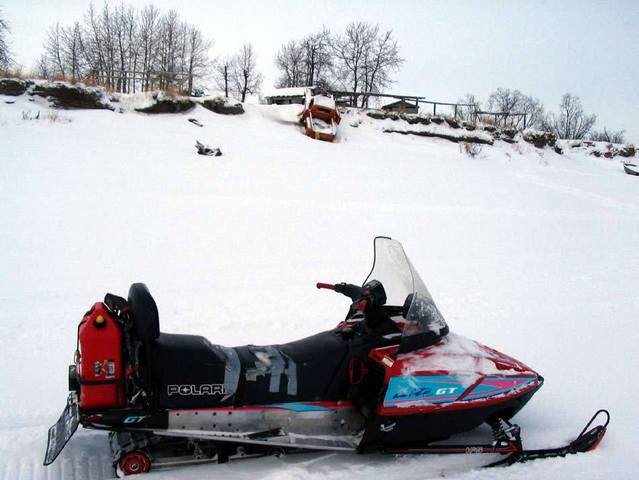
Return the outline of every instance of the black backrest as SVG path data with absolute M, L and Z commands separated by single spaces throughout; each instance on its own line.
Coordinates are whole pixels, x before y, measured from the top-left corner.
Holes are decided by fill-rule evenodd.
M 157 306 L 146 285 L 142 283 L 135 283 L 131 285 L 128 296 L 128 300 L 133 318 L 135 333 L 140 340 L 146 342 L 154 340 L 158 338 L 160 333 L 159 324 L 159 316 Z

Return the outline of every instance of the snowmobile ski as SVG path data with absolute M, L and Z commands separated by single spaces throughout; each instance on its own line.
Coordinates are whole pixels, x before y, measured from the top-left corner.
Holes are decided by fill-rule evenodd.
M 564 457 L 569 454 L 584 453 L 595 449 L 604 437 L 610 420 L 610 416 L 607 410 L 601 409 L 596 412 L 578 436 L 567 445 L 555 448 L 527 450 L 522 447 L 520 426 L 499 418 L 492 424 L 494 440 L 491 444 L 440 444 L 442 445 L 432 444 L 422 447 L 391 449 L 385 451 L 385 453 L 400 454 L 507 454 L 507 457 L 489 464 L 484 467 L 510 466 L 515 463 L 523 463 L 537 459 L 559 457 Z M 591 426 L 599 415 L 605 416 L 604 422 L 591 428 Z
M 488 465 L 486 467 L 507 466 L 517 463 L 523 463 L 538 459 L 560 457 L 564 457 L 569 454 L 584 453 L 596 449 L 602 440 L 606 432 L 610 419 L 610 415 L 608 411 L 604 409 L 599 409 L 593 416 L 578 436 L 569 444 L 562 447 L 543 449 L 526 450 L 522 449 L 514 452 L 506 458 Z M 605 419 L 603 423 L 590 428 L 594 421 L 599 415 L 603 415 Z M 518 445 L 521 446 L 521 441 Z

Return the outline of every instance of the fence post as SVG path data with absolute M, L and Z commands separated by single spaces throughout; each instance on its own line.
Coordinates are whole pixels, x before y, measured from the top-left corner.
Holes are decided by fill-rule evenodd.
M 457 120 L 458 112 L 458 106 L 459 105 L 455 104 L 454 109 L 454 116 L 455 120 Z
M 433 115 L 436 115 L 436 109 L 437 103 L 433 103 Z
M 527 115 L 528 114 L 524 113 L 524 129 L 528 128 L 527 127 Z

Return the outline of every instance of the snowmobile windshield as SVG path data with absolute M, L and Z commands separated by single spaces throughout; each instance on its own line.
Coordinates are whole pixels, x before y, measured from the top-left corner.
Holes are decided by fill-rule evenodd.
M 402 350 L 408 351 L 418 344 L 433 343 L 448 333 L 448 327 L 426 286 L 408 258 L 400 242 L 387 237 L 376 237 L 374 241 L 374 265 L 364 284 L 372 280 L 378 280 L 384 287 L 387 298 L 386 305 L 402 307 L 402 318 L 397 317 L 393 318 L 402 331 Z

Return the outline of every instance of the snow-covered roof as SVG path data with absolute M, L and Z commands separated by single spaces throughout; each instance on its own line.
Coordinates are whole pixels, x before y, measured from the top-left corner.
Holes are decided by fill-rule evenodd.
M 305 86 L 301 87 L 277 88 L 268 89 L 263 94 L 263 98 L 272 97 L 291 97 L 304 96 L 307 89 L 314 89 L 314 86 Z

